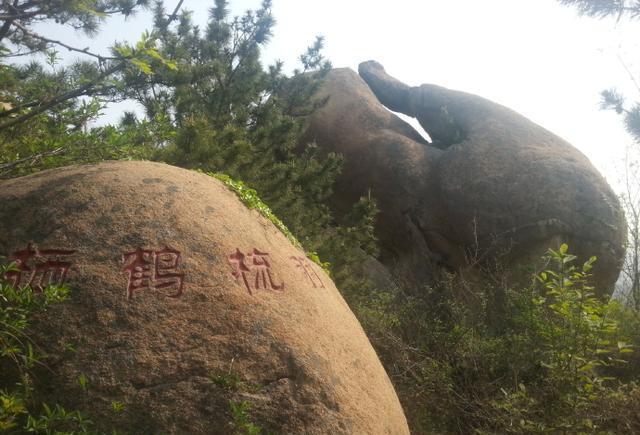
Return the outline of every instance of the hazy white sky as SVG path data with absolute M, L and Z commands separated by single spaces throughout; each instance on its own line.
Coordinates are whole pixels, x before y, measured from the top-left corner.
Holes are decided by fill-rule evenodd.
M 430 83 L 477 94 L 510 107 L 569 141 L 586 155 L 614 186 L 626 147 L 632 142 L 615 113 L 599 111 L 598 107 L 600 90 L 616 86 L 631 99 L 640 99 L 638 92 L 620 59 L 640 78 L 639 46 L 640 22 L 621 22 L 578 17 L 574 9 L 563 7 L 553 0 L 396 0 L 392 2 L 376 0 L 274 0 L 273 11 L 277 21 L 274 37 L 264 54 L 265 62 L 280 58 L 290 70 L 297 66 L 297 58 L 318 34 L 325 36 L 326 54 L 335 66 L 356 68 L 361 61 L 375 59 L 382 63 L 390 74 L 411 85 Z M 125 22 L 115 20 L 108 23 L 97 40 L 85 42 L 81 36 L 68 31 L 57 31 L 56 37 L 73 44 L 107 48 L 115 40 L 136 41 L 143 30 L 151 26 L 150 18 L 140 15 Z M 184 7 L 194 11 L 194 20 L 204 26 L 213 0 L 185 0 Z M 231 8 L 237 14 L 259 5 L 260 0 L 231 0 Z M 166 0 L 167 10 L 171 10 L 178 0 Z M 50 27 L 47 34 L 58 29 Z

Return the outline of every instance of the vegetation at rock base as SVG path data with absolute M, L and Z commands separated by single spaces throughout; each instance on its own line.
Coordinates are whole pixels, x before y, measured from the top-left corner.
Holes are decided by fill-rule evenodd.
M 381 355 L 398 391 L 414 431 L 418 433 L 519 433 L 540 432 L 563 433 L 601 433 L 636 432 L 640 422 L 634 412 L 639 391 L 635 349 L 638 342 L 638 313 L 613 300 L 605 301 L 596 298 L 589 284 L 589 274 L 594 258 L 579 266 L 564 244 L 558 251 L 550 250 L 546 258 L 547 265 L 528 289 L 501 287 L 486 283 L 480 292 L 459 276 L 452 276 L 417 296 L 398 289 L 390 296 L 373 301 L 359 313 Z
M 78 31 L 96 32 L 107 15 L 133 13 L 150 5 L 141 0 L 77 0 L 60 2 L 0 2 L 0 178 L 14 177 L 58 166 L 111 159 L 152 159 L 212 174 L 232 188 L 249 207 L 256 208 L 330 272 L 371 339 L 395 385 L 414 433 L 514 433 L 533 432 L 586 433 L 590 432 L 639 433 L 640 379 L 640 319 L 638 306 L 597 299 L 588 281 L 593 259 L 579 266 L 566 245 L 548 252 L 547 266 L 527 289 L 511 288 L 496 276 L 480 285 L 452 275 L 418 293 L 401 287 L 376 289 L 362 270 L 378 253 L 373 224 L 378 212 L 374 196 L 363 197 L 339 220 L 326 205 L 342 163 L 342 156 L 324 153 L 312 144 L 300 147 L 297 141 L 308 115 L 317 107 L 310 99 L 331 66 L 322 55 L 322 38 L 318 38 L 300 58 L 300 68 L 287 77 L 280 62 L 265 67 L 260 60 L 261 49 L 268 43 L 275 23 L 268 0 L 259 9 L 239 17 L 230 16 L 226 0 L 215 0 L 206 28 L 195 27 L 190 13 L 180 6 L 168 12 L 160 2 L 154 8 L 154 26 L 133 45 L 115 45 L 110 53 L 95 53 L 81 47 L 70 47 L 34 30 L 36 22 L 53 20 Z M 31 367 L 48 362 L 27 337 L 30 317 L 69 296 L 67 289 L 47 287 L 41 295 L 28 288 L 16 290 L 3 281 L 0 296 L 0 430 L 8 432 L 80 433 L 92 430 L 90 416 L 52 404 L 35 403 Z M 229 400 L 229 416 L 237 433 L 260 433 L 260 423 L 252 420 L 250 402 Z M 138 102 L 144 113 L 124 113 L 118 125 L 92 126 L 106 104 L 125 100 Z M 639 117 L 611 92 L 608 105 L 627 115 L 627 125 L 634 125 Z M 216 376 L 214 383 L 227 392 L 244 383 L 229 373 Z M 86 59 L 70 65 L 60 64 L 59 50 L 74 51 Z M 584 2 L 563 2 L 578 4 L 584 12 L 604 16 Z M 37 54 L 29 62 L 13 63 L 27 54 Z M 87 378 L 74 380 L 82 388 L 91 388 Z M 112 402 L 113 412 L 121 412 L 124 404 Z
M 50 304 L 62 302 L 69 297 L 68 288 L 48 286 L 39 292 L 27 286 L 16 290 L 8 280 L 2 279 L 0 283 L 0 367 L 2 374 L 0 378 L 0 432 L 17 433 L 85 433 L 91 426 L 92 422 L 78 410 L 69 411 L 57 404 L 40 403 L 34 399 L 34 379 L 32 375 L 32 369 L 43 362 L 44 358 L 29 338 L 28 327 L 34 315 L 47 309 Z M 15 269 L 13 265 L 0 267 L 0 278 Z

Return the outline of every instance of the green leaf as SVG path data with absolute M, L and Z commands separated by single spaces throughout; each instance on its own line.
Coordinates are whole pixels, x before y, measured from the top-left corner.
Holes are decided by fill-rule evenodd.
M 152 74 L 152 70 L 149 64 L 142 60 L 134 58 L 130 60 L 131 63 L 137 67 L 145 74 L 150 75 Z
M 174 71 L 178 69 L 177 63 L 170 61 L 166 61 L 166 60 L 162 62 L 165 66 L 171 70 L 175 70 Z
M 164 62 L 164 58 L 155 48 L 145 49 L 144 52 L 145 54 L 158 60 L 162 62 Z
M 114 51 L 118 54 L 123 57 L 130 57 L 134 54 L 133 53 L 132 49 L 128 46 L 124 45 L 125 46 L 120 46 L 114 47 Z
M 88 386 L 88 380 L 86 376 L 84 374 L 80 374 L 80 375 L 78 378 L 78 383 L 82 389 L 86 391 Z

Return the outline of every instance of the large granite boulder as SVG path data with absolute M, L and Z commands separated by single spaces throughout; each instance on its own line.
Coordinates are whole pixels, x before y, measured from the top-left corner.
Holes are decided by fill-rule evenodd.
M 339 211 L 369 190 L 380 201 L 382 210 L 379 232 L 383 247 L 382 261 L 400 277 L 414 284 L 428 283 L 442 269 L 454 270 L 500 264 L 515 270 L 532 263 L 549 248 L 564 242 L 584 260 L 592 255 L 599 257 L 594 273 L 599 292 L 606 293 L 612 290 L 623 260 L 626 235 L 626 223 L 618 200 L 606 182 L 585 156 L 565 141 L 510 109 L 477 96 L 433 85 L 409 86 L 389 76 L 378 62 L 370 61 L 359 65 L 360 76 L 348 69 L 332 70 L 319 96 L 328 98 L 328 103 L 314 115 L 304 138 L 345 156 L 345 169 L 336 190 L 335 207 Z M 417 118 L 433 140 L 429 143 L 419 137 L 415 131 L 385 108 Z
M 327 99 L 326 104 L 312 115 L 308 127 L 300 139 L 301 144 L 314 142 L 325 149 L 340 153 L 344 156 L 344 169 L 338 179 L 332 204 L 339 217 L 348 212 L 352 204 L 369 192 L 380 202 L 380 214 L 376 230 L 381 242 L 381 262 L 394 270 L 394 274 L 413 280 L 431 280 L 443 258 L 436 250 L 434 241 L 426 241 L 424 234 L 413 219 L 419 200 L 434 198 L 434 207 L 438 205 L 435 196 L 421 194 L 434 187 L 429 181 L 433 176 L 434 166 L 443 151 L 431 147 L 412 127 L 390 112 L 379 102 L 368 86 L 353 70 L 345 68 L 331 70 L 317 96 L 319 100 Z
M 49 309 L 33 324 L 32 337 L 48 355 L 46 366 L 37 375 L 37 390 L 43 400 L 86 411 L 99 430 L 138 434 L 228 434 L 247 418 L 270 433 L 333 433 L 408 434 L 408 428 L 396 394 L 364 332 L 329 277 L 257 211 L 247 209 L 221 182 L 205 175 L 157 163 L 141 162 L 113 162 L 63 168 L 0 182 L 0 252 L 17 261 L 21 270 L 5 277 L 17 286 L 31 284 L 36 290 L 47 282 L 66 282 L 72 290 L 70 299 Z

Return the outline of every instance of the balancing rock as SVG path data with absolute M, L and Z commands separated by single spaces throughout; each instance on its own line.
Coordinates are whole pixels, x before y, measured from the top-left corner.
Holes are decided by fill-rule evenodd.
M 586 157 L 567 142 L 510 109 L 478 96 L 429 84 L 411 87 L 388 75 L 380 64 L 370 60 L 359 65 L 360 76 L 349 68 L 332 70 L 317 97 L 329 101 L 313 115 L 301 143 L 315 142 L 325 149 L 343 154 L 345 166 L 335 192 L 333 207 L 340 214 L 361 196 L 370 194 L 379 200 L 381 213 L 377 230 L 382 246 L 381 260 L 396 276 L 416 286 L 432 283 L 439 275 L 438 271 L 488 267 L 499 263 L 512 270 L 523 270 L 520 266 L 532 265 L 548 248 L 567 242 L 571 251 L 584 261 L 593 255 L 599 257 L 593 272 L 598 292 L 610 293 L 618 276 L 625 253 L 626 222 L 616 195 Z M 388 109 L 415 117 L 431 137 L 429 143 Z

